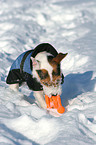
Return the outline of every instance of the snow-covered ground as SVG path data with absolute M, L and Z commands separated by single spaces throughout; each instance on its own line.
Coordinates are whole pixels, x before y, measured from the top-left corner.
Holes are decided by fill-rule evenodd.
M 37 144 L 46 145 L 96 145 L 96 1 L 94 0 L 28 0 L 0 0 L 0 145 L 39 145 Z M 68 111 L 61 116 L 57 118 L 52 116 L 48 114 L 43 110 L 39 108 L 35 105 L 31 105 L 24 100 L 22 93 L 33 99 L 31 91 L 26 87 L 20 88 L 20 93 L 12 92 L 14 91 L 9 90 L 8 86 L 5 82 L 8 72 L 12 63 L 16 58 L 20 54 L 25 51 L 33 48 L 37 45 L 43 42 L 49 42 L 56 48 L 58 52 L 68 53 L 67 57 L 61 62 L 62 70 L 65 75 L 65 82 L 62 87 L 63 89 L 61 99 L 62 97 L 62 102 Z

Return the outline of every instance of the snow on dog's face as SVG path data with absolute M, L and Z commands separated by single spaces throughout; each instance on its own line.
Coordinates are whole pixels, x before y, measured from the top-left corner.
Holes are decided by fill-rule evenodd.
M 39 80 L 41 84 L 42 84 L 44 93 L 50 97 L 53 95 L 61 95 L 61 78 L 62 80 L 61 75 L 60 62 L 67 54 L 66 52 L 66 54 L 60 53 L 55 57 L 53 57 L 50 53 L 44 52 L 40 52 L 42 53 L 37 54 L 35 58 L 32 58 L 33 66 L 33 76 L 37 78 L 38 82 Z

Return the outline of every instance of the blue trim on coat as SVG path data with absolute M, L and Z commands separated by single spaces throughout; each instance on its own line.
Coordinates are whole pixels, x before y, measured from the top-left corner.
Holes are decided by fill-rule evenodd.
M 27 51 L 23 53 L 19 56 L 17 58 L 13 63 L 10 69 L 10 71 L 14 69 L 20 69 L 20 65 L 22 60 L 24 56 L 28 51 Z M 32 71 L 30 67 L 30 58 L 32 54 L 32 52 L 30 52 L 30 53 L 25 60 L 23 68 L 23 71 L 28 73 L 32 75 Z

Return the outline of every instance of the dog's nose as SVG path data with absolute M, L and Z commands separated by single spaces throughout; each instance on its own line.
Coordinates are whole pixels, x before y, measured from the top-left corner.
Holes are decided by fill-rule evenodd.
M 52 94 L 52 96 L 57 96 L 57 94 Z

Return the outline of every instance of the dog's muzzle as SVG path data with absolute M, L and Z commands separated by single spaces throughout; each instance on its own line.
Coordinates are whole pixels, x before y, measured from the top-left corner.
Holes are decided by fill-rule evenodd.
M 56 87 L 52 86 L 46 87 L 48 86 L 43 86 L 44 95 L 45 94 L 49 96 L 49 97 L 54 96 L 61 95 L 62 90 L 61 85 L 60 85 Z

